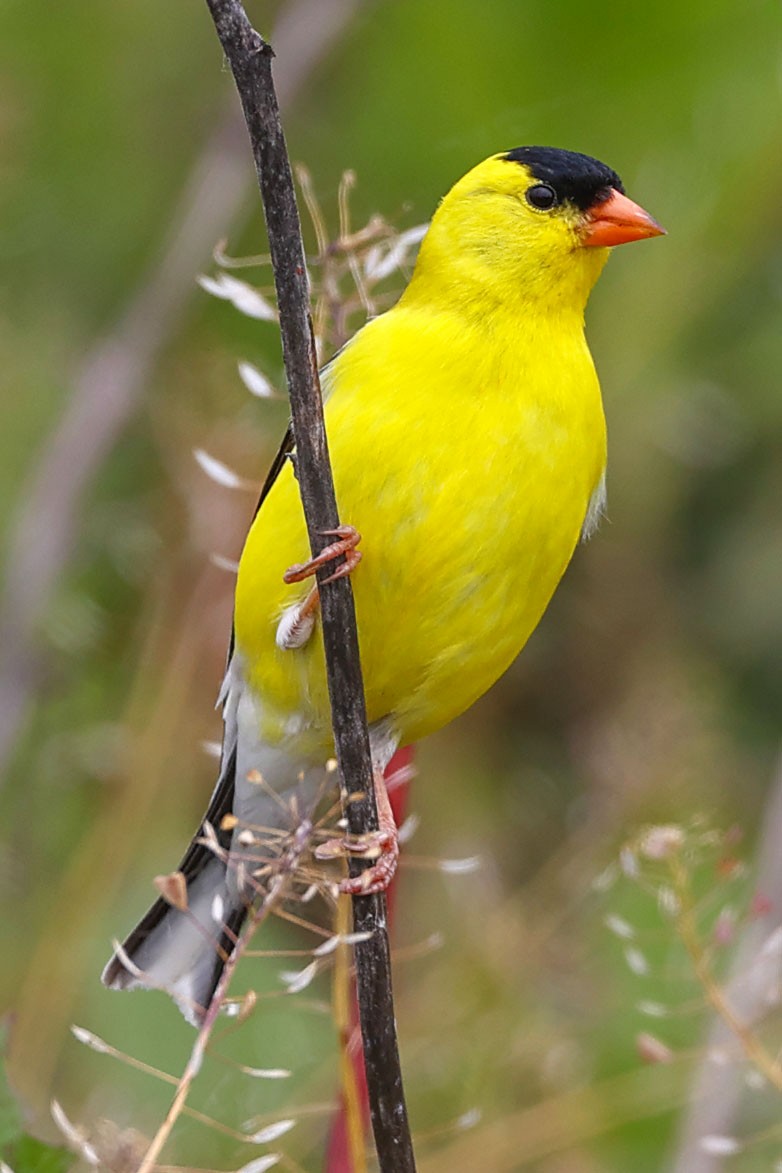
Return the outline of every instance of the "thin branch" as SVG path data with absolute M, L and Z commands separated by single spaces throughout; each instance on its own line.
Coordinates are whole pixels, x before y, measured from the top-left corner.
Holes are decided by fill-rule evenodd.
M 207 0 L 223 50 L 234 76 L 248 128 L 263 201 L 273 265 L 296 448 L 296 468 L 313 556 L 328 542 L 323 531 L 336 529 L 339 520 L 328 454 L 310 311 L 305 262 L 293 184 L 271 72 L 272 50 L 249 23 L 240 0 Z M 414 1170 L 415 1165 L 402 1084 L 395 1025 L 385 896 L 373 895 L 354 898 L 354 929 L 370 936 L 356 945 L 357 987 L 373 1129 L 381 1170 L 402 1173 Z M 348 826 L 354 836 L 370 833 L 378 828 L 352 590 L 346 577 L 321 586 L 321 612 L 336 753 L 346 792 L 362 796 L 348 804 Z M 351 860 L 351 871 L 364 869 L 361 861 Z

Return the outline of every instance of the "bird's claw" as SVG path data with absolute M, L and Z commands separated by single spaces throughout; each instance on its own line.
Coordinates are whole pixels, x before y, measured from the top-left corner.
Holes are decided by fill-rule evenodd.
M 334 529 L 321 531 L 322 536 L 336 537 L 337 541 L 331 543 L 323 548 L 318 555 L 303 563 L 291 565 L 282 577 L 286 584 L 294 584 L 314 575 L 319 568 L 341 556 L 345 559 L 330 576 L 322 580 L 321 584 L 333 581 L 351 573 L 361 560 L 361 552 L 356 549 L 361 539 L 360 533 L 352 526 L 341 525 Z
M 339 540 L 329 544 L 315 557 L 304 563 L 291 565 L 282 577 L 286 584 L 298 583 L 316 574 L 317 569 L 343 555 L 345 560 L 337 566 L 333 573 L 314 586 L 303 601 L 287 608 L 277 625 L 276 644 L 282 650 L 296 649 L 307 643 L 313 631 L 319 606 L 318 587 L 350 574 L 361 560 L 362 554 L 356 548 L 361 539 L 360 533 L 352 526 L 342 525 L 332 530 L 321 531 L 323 536 L 335 537 Z
M 375 861 L 357 876 L 343 878 L 339 885 L 340 892 L 352 895 L 370 895 L 387 891 L 396 873 L 399 856 L 399 843 L 396 828 L 379 830 L 362 835 L 329 840 L 316 848 L 314 854 L 319 859 L 343 858 L 349 856 Z

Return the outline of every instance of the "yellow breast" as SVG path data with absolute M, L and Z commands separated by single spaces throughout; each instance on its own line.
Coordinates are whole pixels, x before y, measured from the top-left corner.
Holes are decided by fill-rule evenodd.
M 605 429 L 598 384 L 578 319 L 496 323 L 466 320 L 445 310 L 408 310 L 403 304 L 366 326 L 330 367 L 326 420 L 341 520 L 360 529 L 363 560 L 352 576 L 370 722 L 391 714 L 405 742 L 417 739 L 450 721 L 484 692 L 511 663 L 538 622 L 574 550 L 589 502 L 605 466 Z M 329 711 L 319 626 L 303 649 L 279 650 L 274 641 L 281 612 L 307 591 L 281 582 L 285 568 L 309 555 L 297 485 L 288 465 L 253 523 L 241 561 L 236 594 L 236 645 L 248 681 L 262 703 L 269 737 L 276 738 L 303 722 L 316 742 L 329 745 Z

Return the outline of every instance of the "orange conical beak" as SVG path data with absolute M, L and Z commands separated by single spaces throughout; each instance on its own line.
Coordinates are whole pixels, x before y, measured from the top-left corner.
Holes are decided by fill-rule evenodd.
M 594 204 L 586 213 L 582 245 L 589 247 L 610 247 L 632 241 L 665 234 L 665 230 L 641 207 L 615 189 L 611 189 L 611 193 L 607 200 Z

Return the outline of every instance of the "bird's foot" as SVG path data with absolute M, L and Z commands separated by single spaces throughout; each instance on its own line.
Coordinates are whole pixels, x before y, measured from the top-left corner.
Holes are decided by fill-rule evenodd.
M 370 895 L 387 891 L 396 873 L 399 856 L 399 843 L 397 831 L 395 826 L 392 830 L 384 829 L 362 835 L 329 840 L 316 848 L 314 853 L 317 859 L 330 859 L 348 856 L 375 861 L 357 876 L 343 878 L 339 885 L 340 892 L 352 895 Z
M 374 772 L 374 787 L 379 826 L 379 830 L 356 836 L 352 835 L 328 841 L 315 849 L 316 858 L 323 859 L 351 856 L 374 861 L 358 875 L 344 878 L 338 886 L 341 892 L 351 895 L 370 895 L 387 891 L 396 873 L 400 851 L 398 832 L 382 769 L 376 768 Z
M 329 577 L 321 581 L 327 583 L 350 574 L 361 560 L 361 552 L 356 549 L 361 539 L 361 535 L 353 526 L 341 525 L 335 529 L 322 531 L 323 536 L 336 537 L 338 540 L 324 547 L 319 554 L 306 562 L 289 567 L 283 576 L 284 582 L 288 584 L 297 583 L 315 575 L 319 568 L 339 557 L 344 555 L 344 560 Z
M 323 531 L 324 536 L 334 536 L 338 540 L 326 546 L 318 555 L 307 562 L 291 566 L 282 577 L 287 584 L 296 583 L 314 575 L 320 567 L 342 555 L 345 559 L 330 576 L 323 580 L 327 583 L 351 573 L 361 560 L 362 554 L 356 548 L 361 538 L 360 534 L 353 526 L 340 526 L 334 530 Z M 275 638 L 278 647 L 283 650 L 295 649 L 303 646 L 309 639 L 313 631 L 319 605 L 318 587 L 314 586 L 303 601 L 287 608 L 279 621 Z

